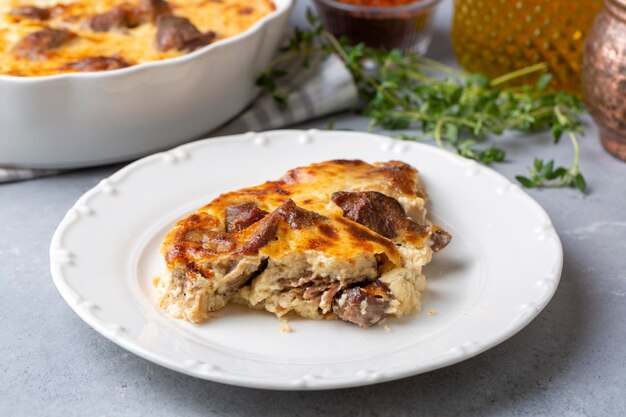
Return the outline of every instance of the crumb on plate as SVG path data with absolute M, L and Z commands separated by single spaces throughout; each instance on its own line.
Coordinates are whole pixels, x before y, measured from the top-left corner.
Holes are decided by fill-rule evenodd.
M 283 333 L 292 333 L 293 331 L 291 327 L 288 322 L 287 318 L 283 317 L 282 317 L 280 318 L 279 319 L 280 327 L 280 331 Z

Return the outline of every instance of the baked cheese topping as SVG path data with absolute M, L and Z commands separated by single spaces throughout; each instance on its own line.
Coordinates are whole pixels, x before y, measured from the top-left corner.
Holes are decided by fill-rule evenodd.
M 264 16 L 276 9 L 271 0 L 78 0 L 74 1 L 18 0 L 0 0 L 0 74 L 18 76 L 39 76 L 80 71 L 97 71 L 120 68 L 179 56 L 221 39 L 227 38 L 243 32 Z
M 173 316 L 200 323 L 231 301 L 266 310 L 281 317 L 291 312 L 309 319 L 341 319 L 366 328 L 388 317 L 400 317 L 420 309 L 420 293 L 426 284 L 420 268 L 430 261 L 433 254 L 448 244 L 451 235 L 426 221 L 426 196 L 415 169 L 399 161 L 369 164 L 362 161 L 337 160 L 324 162 L 290 170 L 278 180 L 224 194 L 178 222 L 160 246 L 168 268 L 155 283 L 161 295 L 160 306 Z

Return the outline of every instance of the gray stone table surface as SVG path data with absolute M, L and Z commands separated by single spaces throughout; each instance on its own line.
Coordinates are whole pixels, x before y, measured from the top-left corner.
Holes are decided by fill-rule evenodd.
M 68 307 L 54 287 L 49 270 L 48 249 L 53 230 L 78 197 L 123 165 L 87 169 L 27 182 L 0 185 L 0 416 L 370 416 L 406 416 L 421 415 L 444 416 L 626 416 L 626 165 L 608 156 L 599 145 L 595 128 L 590 124 L 587 135 L 582 141 L 582 163 L 591 190 L 584 196 L 573 190 L 530 190 L 530 194 L 550 213 L 564 245 L 565 261 L 561 283 L 549 305 L 529 326 L 504 343 L 476 357 L 456 365 L 402 380 L 361 388 L 316 392 L 278 392 L 233 387 L 192 378 L 156 365 L 123 350 L 91 329 Z M 525 168 L 538 151 L 567 163 L 572 154 L 566 142 L 556 147 L 538 145 L 551 139 L 540 135 L 523 139 L 507 138 L 502 141 L 509 151 L 510 161 L 495 168 L 511 179 Z M 446 32 L 450 2 L 439 11 L 436 38 L 430 55 L 442 60 L 452 58 Z M 366 121 L 356 116 L 342 115 L 336 119 L 337 128 L 365 129 Z M 328 120 L 319 120 L 302 126 L 323 128 Z

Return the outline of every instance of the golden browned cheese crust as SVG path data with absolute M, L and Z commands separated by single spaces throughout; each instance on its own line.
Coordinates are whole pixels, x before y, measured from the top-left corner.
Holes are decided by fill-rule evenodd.
M 290 311 L 308 318 L 340 318 L 364 326 L 370 325 L 387 316 L 401 316 L 419 308 L 419 294 L 425 285 L 420 266 L 429 262 L 433 253 L 447 244 L 450 235 L 425 220 L 425 194 L 415 169 L 399 161 L 370 164 L 356 160 L 334 160 L 293 169 L 278 180 L 224 194 L 178 222 L 164 240 L 161 248 L 168 271 L 158 285 L 162 295 L 161 306 L 175 316 L 198 322 L 207 318 L 210 311 L 218 310 L 231 301 L 266 309 L 280 316 Z M 348 310 L 349 302 L 360 304 L 357 309 Z
M 274 10 L 275 6 L 271 0 L 161 0 L 69 0 L 65 1 L 35 0 L 0 0 L 0 74 L 19 76 L 40 76 L 79 71 L 98 71 L 117 68 L 179 56 L 217 40 L 228 38 L 246 30 L 260 19 Z M 163 28 L 158 42 L 156 37 L 159 30 L 158 13 L 174 16 L 185 24 L 187 28 Z M 55 37 L 53 41 L 38 32 L 50 30 L 66 31 L 70 36 Z
M 285 225 L 280 232 L 283 238 L 274 241 L 262 248 L 261 253 L 268 256 L 278 256 L 288 250 L 320 250 L 330 256 L 349 257 L 358 252 L 385 253 L 394 264 L 399 264 L 398 253 L 393 242 L 352 221 L 343 218 L 341 208 L 331 203 L 331 196 L 334 192 L 344 190 L 367 190 L 378 191 L 395 198 L 404 197 L 412 199 L 416 197 L 425 201 L 425 194 L 417 180 L 413 168 L 401 162 L 377 163 L 372 165 L 356 160 L 335 160 L 289 170 L 280 180 L 267 182 L 261 185 L 243 189 L 221 195 L 210 203 L 177 223 L 173 231 L 168 234 L 163 243 L 164 256 L 169 267 L 176 263 L 186 263 L 197 261 L 209 263 L 225 253 L 209 249 L 195 238 L 194 234 L 212 231 L 220 234 L 226 227 L 226 208 L 249 202 L 255 202 L 259 208 L 267 212 L 272 212 L 288 200 L 292 200 L 299 207 L 331 217 L 326 226 L 292 230 Z M 247 242 L 261 223 L 257 223 L 232 236 L 233 245 L 227 252 L 235 251 Z M 419 245 L 427 236 L 422 234 L 411 236 Z

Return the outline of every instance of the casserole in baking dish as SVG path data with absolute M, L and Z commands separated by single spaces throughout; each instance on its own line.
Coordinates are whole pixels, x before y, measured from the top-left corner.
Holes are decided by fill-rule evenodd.
M 292 0 L 222 0 L 218 2 L 206 0 L 172 0 L 168 3 L 138 0 L 123 2 L 104 0 L 100 2 L 83 2 L 65 3 L 45 1 L 31 2 L 2 2 L 5 13 L 1 39 L 3 51 L 0 75 L 0 164 L 20 167 L 57 168 L 88 166 L 130 159 L 200 137 L 237 114 L 252 100 L 257 91 L 253 82 L 274 54 L 286 26 Z M 153 10 L 155 4 L 167 4 L 165 11 Z M 59 32 L 35 34 L 42 31 L 54 30 Z
M 69 2 L 35 3 L 31 0 L 0 2 L 0 49 L 4 51 L 0 59 L 0 74 L 23 76 L 52 75 L 65 72 L 110 70 L 178 56 L 242 32 L 276 8 L 270 0 L 78 0 Z

